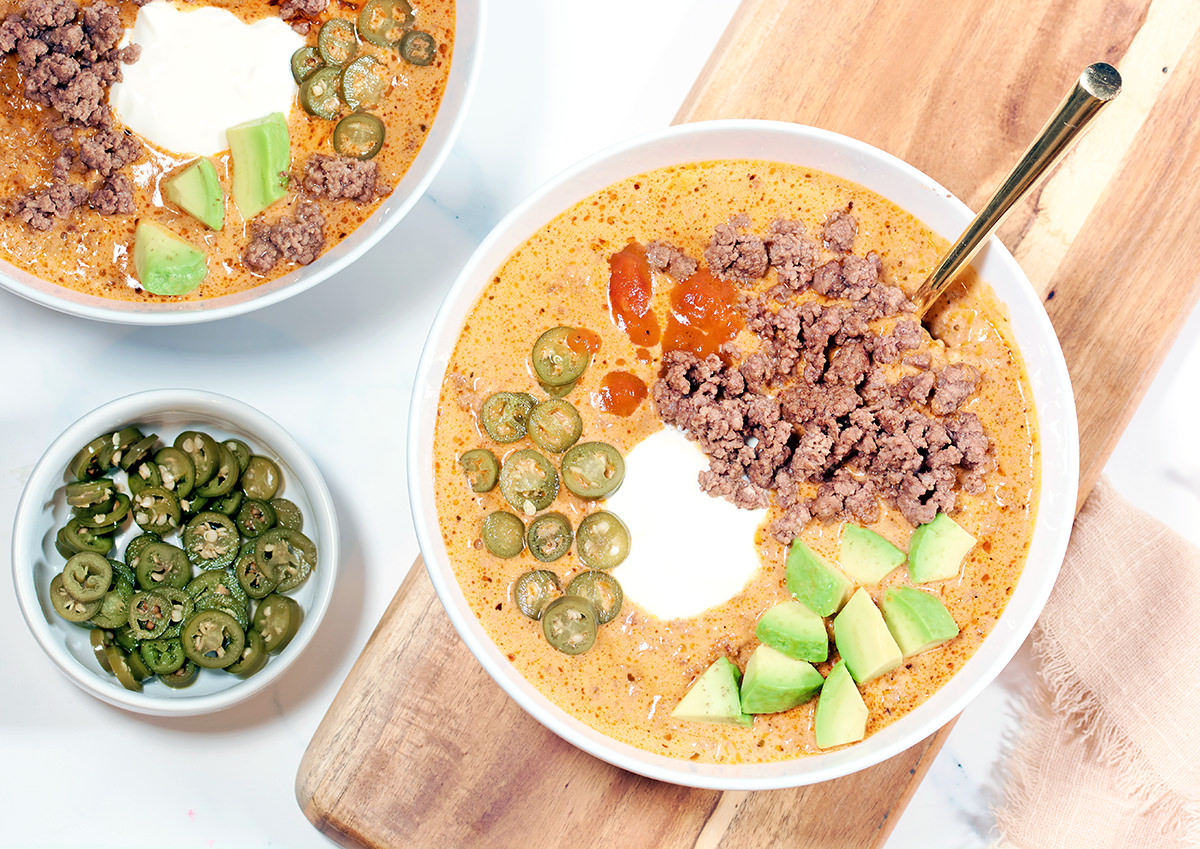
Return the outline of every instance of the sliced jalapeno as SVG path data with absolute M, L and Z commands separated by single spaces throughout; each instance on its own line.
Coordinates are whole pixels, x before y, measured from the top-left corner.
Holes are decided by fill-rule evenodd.
M 354 22 L 343 18 L 332 18 L 322 24 L 318 32 L 317 49 L 321 58 L 327 65 L 344 66 L 358 53 L 359 47 Z
M 189 430 L 180 433 L 173 442 L 174 447 L 181 449 L 187 454 L 192 461 L 195 474 L 195 486 L 199 487 L 207 482 L 216 472 L 221 456 L 218 442 L 210 435 L 201 431 Z
M 197 515 L 184 527 L 182 537 L 183 548 L 189 561 L 194 565 L 205 570 L 222 569 L 232 565 L 238 554 L 241 544 L 237 526 L 231 518 L 221 513 L 209 511 Z
M 231 438 L 224 441 L 223 444 L 232 451 L 238 460 L 239 470 L 239 475 L 244 472 L 252 455 L 251 449 L 243 440 L 235 438 Z
M 138 586 L 144 589 L 153 589 L 163 586 L 182 588 L 186 587 L 192 578 L 191 562 L 185 552 L 173 544 L 161 540 L 143 545 L 136 556 L 134 569 Z
M 277 522 L 280 526 L 299 531 L 303 531 L 304 521 L 303 514 L 298 505 L 286 498 L 276 497 L 267 502 L 274 508 Z
M 80 526 L 96 531 L 101 528 L 115 528 L 129 513 L 131 506 L 131 499 L 123 493 L 117 493 L 113 500 L 97 509 L 88 516 L 77 516 Z
M 482 524 L 481 537 L 484 545 L 491 554 L 505 559 L 517 556 L 524 548 L 525 527 L 520 518 L 506 511 L 496 511 L 486 516 Z
M 113 573 L 111 564 L 107 558 L 93 552 L 81 552 L 72 556 L 65 564 L 62 573 L 64 589 L 72 596 L 81 602 L 91 602 L 101 600 L 107 592 L 112 582 Z
M 332 137 L 333 147 L 338 154 L 363 160 L 370 160 L 381 150 L 385 136 L 384 123 L 377 116 L 364 112 L 355 112 L 340 119 L 334 129 Z
M 259 602 L 254 614 L 253 629 L 262 636 L 266 650 L 270 653 L 278 653 L 293 639 L 299 629 L 303 615 L 299 605 L 293 598 L 276 594 L 271 594 Z
M 105 672 L 111 673 L 113 671 L 109 662 L 106 649 L 113 644 L 113 640 L 111 631 L 98 627 L 92 629 L 89 638 L 97 661 Z
M 282 473 L 277 463 L 270 459 L 259 455 L 254 455 L 249 458 L 246 470 L 241 479 L 242 490 L 247 498 L 263 500 L 269 500 L 277 493 L 282 481 Z
M 153 673 L 145 663 L 140 653 L 140 645 L 138 652 L 131 652 L 125 657 L 133 677 L 139 682 L 151 677 Z
M 532 570 L 519 576 L 513 585 L 512 592 L 513 599 L 521 613 L 532 620 L 538 620 L 547 605 L 562 594 L 562 587 L 558 577 L 552 570 Z
M 207 498 L 214 498 L 226 495 L 237 485 L 240 477 L 240 467 L 236 456 L 230 448 L 220 443 L 215 443 L 217 447 L 218 459 L 213 475 L 203 484 L 197 484 L 195 491 L 197 495 Z
M 127 470 L 127 484 L 132 495 L 136 495 L 145 489 L 151 487 L 161 487 L 162 483 L 161 469 L 152 459 L 148 459 Z
M 118 628 L 128 623 L 128 617 L 129 603 L 134 593 L 134 585 L 132 581 L 123 580 L 114 580 L 113 585 L 101 600 L 99 609 L 90 619 L 96 630 Z
M 177 670 L 171 673 L 159 675 L 159 680 L 166 686 L 173 689 L 181 689 L 193 684 L 198 675 L 199 667 L 190 660 L 185 660 L 184 664 Z
M 392 83 L 392 76 L 387 67 L 373 56 L 363 55 L 346 65 L 342 73 L 342 94 L 345 101 L 354 111 L 374 106 L 381 102 Z M 382 144 L 382 131 L 379 135 Z
M 153 460 L 158 466 L 162 487 L 173 492 L 181 499 L 186 498 L 192 491 L 195 485 L 196 472 L 190 456 L 181 449 L 171 446 L 166 446 L 155 453 Z
M 221 610 L 231 615 L 245 629 L 249 624 L 249 599 L 241 585 L 231 570 L 220 569 L 202 572 L 187 585 L 186 592 L 191 597 L 196 611 L 209 610 Z
M 577 409 L 568 401 L 556 398 L 539 403 L 531 412 L 528 421 L 528 435 L 533 442 L 545 451 L 555 454 L 562 453 L 577 442 L 582 432 L 582 419 Z
M 531 354 L 532 367 L 539 382 L 547 386 L 561 386 L 575 382 L 585 371 L 590 361 L 591 350 L 584 334 L 574 327 L 559 326 L 547 330 L 535 341 Z
M 107 471 L 108 465 L 103 460 L 104 452 L 110 447 L 112 435 L 98 437 L 79 450 L 72 460 L 68 463 L 68 470 L 72 477 L 78 480 L 99 477 Z
M 368 0 L 361 9 L 357 21 L 357 27 L 362 38 L 378 46 L 385 47 L 393 46 L 400 41 L 404 32 L 414 21 L 413 6 L 406 0 Z
M 558 492 L 558 475 L 553 465 L 544 455 L 533 449 L 521 449 L 510 454 L 503 462 L 498 481 L 501 493 L 514 508 L 528 515 L 532 515 L 550 506 Z
M 105 650 L 109 668 L 124 688 L 136 692 L 141 692 L 143 688 L 141 681 L 134 673 L 131 668 L 128 655 L 115 645 L 109 645 Z
M 50 586 L 51 603 L 56 612 L 65 619 L 74 623 L 82 623 L 92 618 L 101 608 L 101 600 L 87 601 L 80 601 L 70 594 L 64 586 L 63 577 L 60 573 L 52 579 Z
M 154 434 L 150 434 L 128 446 L 122 451 L 118 464 L 121 469 L 127 472 L 134 468 L 139 464 L 151 458 L 158 444 L 158 437 Z
M 186 591 L 171 586 L 158 587 L 157 592 L 170 603 L 171 607 L 168 624 L 162 633 L 160 637 L 177 637 L 181 634 L 182 625 L 192 614 L 195 610 L 195 605 L 192 597 L 188 595 Z
M 112 549 L 114 542 L 113 537 L 100 528 L 94 529 L 84 527 L 77 517 L 71 519 L 59 532 L 55 545 L 63 556 L 68 558 L 77 552 L 88 551 L 103 555 L 107 554 Z M 58 543 L 66 547 L 66 552 Z
M 562 472 L 563 484 L 573 493 L 581 498 L 594 499 L 606 497 L 616 491 L 624 477 L 624 462 L 620 453 L 611 445 L 601 442 L 578 443 L 566 451 L 562 461 Z
M 142 590 L 134 594 L 129 604 L 128 623 L 133 637 L 139 641 L 155 639 L 163 635 L 164 630 L 171 624 L 172 605 L 168 599 L 159 592 Z
M 321 119 L 332 120 L 338 115 L 342 106 L 340 91 L 341 70 L 336 67 L 325 66 L 316 70 L 299 85 L 299 96 L 302 107 L 310 114 Z
M 144 549 L 148 545 L 153 542 L 162 542 L 161 535 L 150 532 L 145 532 L 130 540 L 126 546 L 124 555 L 126 564 L 136 572 L 138 556 Z
M 106 469 L 119 466 L 125 453 L 129 447 L 138 443 L 146 437 L 137 426 L 127 426 L 113 433 L 107 438 L 108 442 L 105 448 L 101 451 L 100 462 Z
M 161 675 L 167 675 L 181 668 L 187 659 L 181 641 L 177 638 L 166 637 L 142 642 L 139 647 L 139 655 L 150 672 Z
M 132 497 L 134 520 L 143 531 L 153 532 L 163 536 L 178 527 L 182 514 L 178 499 L 173 493 L 161 487 L 147 487 Z
M 269 654 L 266 649 L 264 639 L 259 632 L 252 629 L 245 632 L 245 645 L 242 652 L 237 661 L 226 668 L 228 672 L 243 678 L 247 678 L 261 670 L 266 665 Z
M 623 602 L 623 590 L 615 577 L 605 571 L 589 570 L 578 574 L 569 582 L 566 591 L 568 595 L 574 595 L 584 597 L 593 604 L 597 612 L 599 624 L 603 625 L 615 619 L 621 609 Z
M 488 492 L 496 486 L 499 470 L 499 462 L 495 456 L 490 450 L 483 448 L 475 448 L 464 452 L 459 458 L 459 464 L 463 470 L 472 491 L 478 493 Z
M 220 609 L 197 610 L 184 624 L 180 637 L 186 657 L 202 668 L 225 668 L 238 661 L 245 646 L 245 630 L 234 617 Z
M 542 562 L 552 562 L 564 556 L 570 548 L 573 538 L 570 522 L 565 515 L 557 512 L 550 512 L 540 515 L 531 521 L 526 532 L 526 544 L 534 558 Z
M 303 82 L 317 70 L 325 65 L 317 48 L 307 45 L 294 52 L 290 60 L 291 71 L 297 85 Z
M 536 402 L 529 394 L 502 391 L 493 393 L 486 398 L 480 408 L 480 422 L 483 429 L 490 438 L 499 443 L 510 443 L 520 440 L 526 434 L 529 415 Z
M 230 516 L 235 515 L 246 498 L 240 489 L 235 488 L 223 496 L 209 500 L 208 509 Z
M 593 604 L 584 597 L 573 595 L 563 595 L 549 603 L 543 610 L 541 619 L 543 634 L 551 646 L 566 654 L 577 655 L 587 651 L 595 642 L 598 630 L 598 614 Z
M 290 592 L 303 584 L 317 565 L 317 551 L 313 542 L 301 532 L 285 528 L 276 527 L 267 531 L 256 540 L 255 547 L 255 557 L 263 570 L 277 578 L 276 592 Z
M 252 540 L 244 543 L 234 566 L 234 573 L 241 587 L 251 599 L 261 599 L 274 591 L 278 583 L 277 577 L 264 570 L 255 557 L 256 543 Z
M 256 538 L 267 530 L 276 525 L 277 521 L 275 510 L 269 502 L 256 499 L 246 499 L 237 513 L 235 521 L 237 528 L 243 537 L 250 539 Z
M 416 66 L 428 66 L 435 60 L 437 52 L 437 42 L 429 33 L 417 30 L 409 30 L 400 40 L 399 48 L 402 58 L 407 62 Z
M 627 558 L 630 547 L 630 536 L 627 526 L 613 512 L 600 510 L 589 514 L 580 521 L 576 534 L 576 553 L 587 568 L 605 570 L 614 568 Z
M 65 498 L 67 505 L 75 509 L 84 510 L 101 506 L 110 503 L 116 492 L 114 481 L 108 478 L 101 478 L 71 482 L 65 487 Z

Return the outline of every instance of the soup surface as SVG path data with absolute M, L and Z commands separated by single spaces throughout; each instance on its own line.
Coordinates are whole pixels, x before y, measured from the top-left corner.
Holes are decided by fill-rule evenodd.
M 507 560 L 491 555 L 481 541 L 481 521 L 494 510 L 512 510 L 498 491 L 475 493 L 457 461 L 465 450 L 485 446 L 501 457 L 533 445 L 528 438 L 501 446 L 489 440 L 478 420 L 481 401 L 495 391 L 528 392 L 540 400 L 548 396 L 530 368 L 530 347 L 545 329 L 564 324 L 591 332 L 592 363 L 567 396 L 584 419 L 581 439 L 607 442 L 626 453 L 665 425 L 659 413 L 665 349 L 689 350 L 711 364 L 744 368 L 751 355 L 771 349 L 753 330 L 755 310 L 776 314 L 787 305 L 835 306 L 839 301 L 810 289 L 780 290 L 778 268 L 728 286 L 704 258 L 719 227 L 733 221 L 740 232 L 771 233 L 775 221 L 801 222 L 817 245 L 816 266 L 832 259 L 849 264 L 848 251 L 820 239 L 829 211 L 848 212 L 857 226 L 849 235 L 854 256 L 877 256 L 880 280 L 910 292 L 922 281 L 946 244 L 903 210 L 855 184 L 801 167 L 761 161 L 716 161 L 670 167 L 624 180 L 582 201 L 541 228 L 503 264 L 469 313 L 449 363 L 441 393 L 433 459 L 440 525 L 457 579 L 483 627 L 522 676 L 568 713 L 612 738 L 662 755 L 718 763 L 773 761 L 818 753 L 813 728 L 815 701 L 781 713 L 757 715 L 750 727 L 683 722 L 670 714 L 699 674 L 723 655 L 742 667 L 757 644 L 754 627 L 764 610 L 789 598 L 785 577 L 786 544 L 795 536 L 835 563 L 843 523 L 854 519 L 906 550 L 915 524 L 913 510 L 881 497 L 857 514 L 820 508 L 821 481 L 807 482 L 786 499 L 776 490 L 767 491 L 765 519 L 745 545 L 758 562 L 743 590 L 698 614 L 666 619 L 653 614 L 656 600 L 627 598 L 616 620 L 600 627 L 594 647 L 578 656 L 559 652 L 513 602 L 512 583 L 528 569 L 551 568 L 565 583 L 583 568 L 574 550 L 555 563 L 538 563 L 527 550 Z M 975 482 L 940 504 L 978 541 L 956 578 L 922 586 L 942 599 L 961 632 L 942 647 L 906 659 L 899 668 L 859 687 L 869 712 L 868 736 L 904 715 L 954 675 L 993 627 L 1016 583 L 1028 549 L 1038 488 L 1038 444 L 1027 376 L 1012 345 L 1003 308 L 982 281 L 967 276 L 927 319 L 933 330 L 886 369 L 890 381 L 932 373 L 952 363 L 974 369 L 978 383 L 952 415 L 976 417 L 987 438 L 987 462 L 978 467 Z M 648 309 L 660 331 L 640 329 L 611 298 L 614 255 L 662 243 L 700 262 L 696 275 L 660 262 L 654 265 Z M 664 503 L 655 533 L 682 539 L 722 534 L 722 526 L 698 526 Z M 573 523 L 606 505 L 561 490 L 551 507 Z M 887 587 L 910 582 L 903 567 L 867 589 L 876 602 Z M 702 278 L 712 285 L 698 294 L 685 286 Z M 873 322 L 887 328 L 904 318 L 903 313 Z M 832 646 L 830 660 L 816 667 L 827 675 L 838 655 Z M 680 306 L 690 299 L 707 318 Z M 805 434 L 788 435 L 791 452 Z M 835 344 L 822 355 L 832 362 L 839 350 Z
M 207 274 L 198 288 L 170 299 L 188 301 L 222 296 L 252 288 L 315 260 L 359 227 L 394 189 L 419 152 L 437 112 L 451 64 L 455 0 L 417 0 L 408 27 L 429 34 L 436 45 L 427 65 L 404 60 L 398 46 L 373 44 L 360 35 L 354 37 L 354 58 L 371 57 L 381 84 L 377 103 L 360 106 L 384 122 L 383 147 L 369 161 L 339 158 L 332 142 L 337 121 L 353 112 L 344 101 L 331 118 L 318 117 L 302 108 L 299 95 L 293 98 L 285 117 L 290 139 L 290 162 L 285 196 L 247 221 L 232 201 L 233 171 L 228 148 L 210 157 L 225 198 L 225 226 L 215 231 L 164 198 L 163 182 L 197 159 L 196 153 L 166 150 L 128 130 L 108 107 L 107 90 L 99 102 L 110 118 L 67 116 L 52 104 L 27 95 L 30 79 L 46 75 L 21 42 L 20 24 L 0 36 L 0 103 L 0 191 L 5 213 L 0 219 L 0 258 L 38 277 L 87 294 L 111 299 L 156 301 L 169 297 L 144 291 L 133 263 L 134 232 L 139 221 L 151 220 L 207 255 Z M 322 24 L 335 18 L 354 23 L 365 0 L 283 0 L 237 0 L 212 3 L 249 24 L 285 13 L 308 47 L 316 47 Z M 2 15 L 88 28 L 86 15 L 101 7 L 114 11 L 125 30 L 133 26 L 140 5 L 66 0 L 0 0 Z M 340 196 L 310 177 L 308 163 L 313 154 L 336 157 L 371 186 L 350 196 Z M 104 136 L 134 137 L 141 146 L 120 148 L 117 162 L 90 160 L 84 148 Z M 109 77 L 129 59 L 116 50 L 102 57 L 101 75 Z M 87 45 L 69 56 L 70 68 L 94 68 Z M 47 28 L 33 30 L 31 41 L 54 41 Z M 401 0 L 373 1 L 384 8 L 407 7 Z M 259 250 L 249 261 L 247 250 L 256 239 Z M 203 73 L 222 74 L 220 61 Z M 53 90 L 45 101 L 60 101 Z M 45 11 L 50 5 L 67 11 Z

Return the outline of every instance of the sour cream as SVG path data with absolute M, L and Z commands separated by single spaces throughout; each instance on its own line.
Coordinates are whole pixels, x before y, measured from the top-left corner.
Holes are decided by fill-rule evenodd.
M 141 45 L 140 59 L 123 67 L 123 81 L 112 86 L 109 101 L 121 122 L 156 145 L 174 153 L 210 155 L 228 148 L 226 128 L 276 112 L 289 113 L 297 89 L 290 70 L 290 58 L 306 41 L 280 18 L 265 18 L 249 26 L 227 10 L 207 6 L 184 11 L 166 0 L 155 0 L 140 8 L 134 26 L 126 32 L 125 41 Z
M 677 429 L 669 427 L 646 438 L 625 455 L 625 479 L 618 491 L 608 498 L 606 506 L 627 524 L 631 534 L 630 556 L 612 572 L 622 586 L 625 596 L 660 618 L 669 619 L 693 616 L 724 602 L 741 592 L 760 567 L 755 542 L 755 531 L 765 518 L 766 510 L 745 510 L 700 491 L 696 478 L 708 462 L 701 450 Z

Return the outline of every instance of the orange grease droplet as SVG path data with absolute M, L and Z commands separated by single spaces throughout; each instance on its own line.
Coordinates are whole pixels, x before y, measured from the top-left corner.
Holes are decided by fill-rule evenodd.
M 663 340 L 663 350 L 686 350 L 701 358 L 717 353 L 721 345 L 734 339 L 744 322 L 733 306 L 737 297 L 737 288 L 730 282 L 719 279 L 705 269 L 700 269 L 685 280 L 677 284 L 670 294 L 671 311 Z
M 626 417 L 632 414 L 647 396 L 647 386 L 640 378 L 628 372 L 622 371 L 614 371 L 609 373 L 602 379 L 599 390 L 594 398 L 599 411 L 612 413 L 619 416 Z

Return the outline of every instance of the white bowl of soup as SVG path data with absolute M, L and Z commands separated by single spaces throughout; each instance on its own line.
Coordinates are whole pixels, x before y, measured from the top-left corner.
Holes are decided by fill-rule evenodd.
M 454 626 L 483 667 L 521 706 L 553 732 L 610 764 L 663 781 L 722 789 L 769 789 L 828 780 L 877 763 L 925 738 L 959 713 L 1004 667 L 1028 635 L 1055 581 L 1073 520 L 1078 472 L 1076 419 L 1069 379 L 1057 339 L 1035 291 L 1004 246 L 993 241 L 922 326 L 904 302 L 973 213 L 916 168 L 865 144 L 818 128 L 738 119 L 678 126 L 619 145 L 570 169 L 520 205 L 485 240 L 452 287 L 433 327 L 416 376 L 409 444 L 409 485 L 423 561 Z M 850 580 L 824 616 L 826 657 L 810 664 L 827 684 L 837 665 L 858 695 L 861 728 L 817 741 L 821 695 L 744 713 L 749 664 L 761 643 L 779 644 L 758 626 L 766 610 L 788 603 L 816 604 L 787 564 L 797 542 Z M 878 611 L 896 587 L 938 598 L 956 633 L 868 672 L 833 640 L 841 603 Z M 940 514 L 950 517 L 972 543 L 932 577 L 908 564 L 914 530 Z M 867 574 L 842 559 L 841 543 L 851 524 L 885 539 L 899 559 Z M 561 396 L 581 422 L 552 446 L 528 419 L 524 431 L 507 429 L 524 404 L 561 410 Z M 628 539 L 616 562 L 594 557 L 595 537 L 582 520 L 596 513 L 617 514 Z M 713 667 L 734 670 L 699 710 L 676 709 Z M 543 604 L 565 594 L 589 597 L 585 612 L 548 622 Z M 614 613 L 611 585 L 571 590 L 576 576 L 598 572 L 615 577 L 625 592 Z M 600 442 L 623 457 L 624 478 L 618 489 L 587 486 L 620 471 L 595 453 Z M 570 529 L 563 557 L 543 540 L 555 522 Z M 923 443 L 907 462 L 888 453 L 901 437 Z M 732 716 L 713 708 L 739 681 Z M 560 453 L 574 435 L 591 461 Z M 540 452 L 557 476 L 552 490 L 532 452 Z M 501 485 L 492 488 L 486 451 L 495 459 Z M 627 286 L 631 262 L 649 288 Z M 543 332 L 564 341 L 547 355 Z
M 104 27 L 81 27 L 86 37 L 74 61 L 93 75 L 89 49 L 123 74 L 117 83 L 102 82 L 98 102 L 64 103 L 55 90 L 13 91 L 0 128 L 6 151 L 23 151 L 5 187 L 7 214 L 0 223 L 0 286 L 47 307 L 92 319 L 134 324 L 192 323 L 236 315 L 281 301 L 346 268 L 382 239 L 416 205 L 445 160 L 460 128 L 477 73 L 484 14 L 484 0 L 378 0 L 352 5 L 316 2 L 187 4 L 155 0 L 105 11 Z M 21 80 L 46 77 L 46 69 L 20 59 L 22 42 L 51 38 L 49 28 L 30 25 L 1 58 Z M 14 15 L 36 15 L 47 0 L 20 0 L 11 4 Z M 57 12 L 70 28 L 83 20 L 89 3 Z

